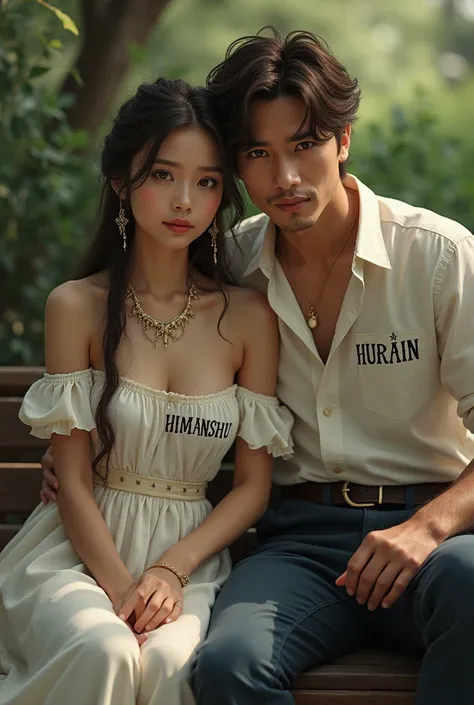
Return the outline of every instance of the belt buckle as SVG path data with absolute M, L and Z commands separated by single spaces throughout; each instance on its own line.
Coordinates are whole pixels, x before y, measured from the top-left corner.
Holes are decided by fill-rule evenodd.
M 378 486 L 378 501 L 374 502 L 362 503 L 354 502 L 348 497 L 350 490 L 348 481 L 344 481 L 341 492 L 346 503 L 350 506 L 356 508 L 369 508 L 383 503 L 383 486 Z

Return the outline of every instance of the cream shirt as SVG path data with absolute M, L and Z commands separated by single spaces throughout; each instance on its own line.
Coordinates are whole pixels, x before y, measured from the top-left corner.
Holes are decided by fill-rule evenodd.
M 463 226 L 435 213 L 376 195 L 352 175 L 347 177 L 347 186 L 358 190 L 360 198 L 360 219 L 351 277 L 344 299 L 327 364 L 323 365 L 304 317 L 275 254 L 275 227 L 263 213 L 243 221 L 236 234 L 240 249 L 230 251 L 238 283 L 267 293 L 271 306 L 278 316 L 281 342 L 278 395 L 295 416 L 293 431 L 295 450 L 293 458 L 283 463 L 276 460 L 275 481 L 281 485 L 305 481 L 327 482 L 343 480 L 371 485 L 416 483 L 454 480 L 474 456 L 474 237 Z

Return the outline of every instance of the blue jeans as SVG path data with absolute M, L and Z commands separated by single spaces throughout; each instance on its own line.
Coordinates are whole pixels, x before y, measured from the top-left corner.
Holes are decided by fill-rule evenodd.
M 310 667 L 327 662 L 347 652 L 376 643 L 424 651 L 416 705 L 472 705 L 474 701 L 474 647 L 474 536 L 464 535 L 449 539 L 428 558 L 407 590 L 392 608 L 370 611 L 334 584 L 367 533 L 402 523 L 412 514 L 409 510 L 366 510 L 325 506 L 299 501 L 287 501 L 266 513 L 258 527 L 260 545 L 256 552 L 237 565 L 217 599 L 207 639 L 198 652 L 192 679 L 198 705 L 293 705 L 294 701 L 289 689 L 294 678 Z

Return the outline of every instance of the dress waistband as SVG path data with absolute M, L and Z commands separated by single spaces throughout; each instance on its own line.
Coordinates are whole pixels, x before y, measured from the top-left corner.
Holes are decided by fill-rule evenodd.
M 182 482 L 175 480 L 170 480 L 123 471 L 111 468 L 108 472 L 106 485 L 110 488 L 138 494 L 161 498 L 188 501 L 202 501 L 205 497 L 208 482 L 201 483 Z

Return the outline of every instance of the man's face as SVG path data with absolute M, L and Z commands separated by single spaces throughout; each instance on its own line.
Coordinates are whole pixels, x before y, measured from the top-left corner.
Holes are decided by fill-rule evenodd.
M 324 142 L 315 139 L 304 126 L 300 130 L 305 118 L 305 106 L 299 98 L 285 96 L 270 100 L 256 100 L 250 108 L 250 124 L 252 143 L 238 155 L 238 175 L 244 182 L 250 197 L 257 207 L 268 215 L 281 230 L 293 232 L 306 230 L 314 225 L 340 186 L 339 164 L 347 159 L 350 140 L 350 125 L 343 134 L 339 151 L 335 136 Z

